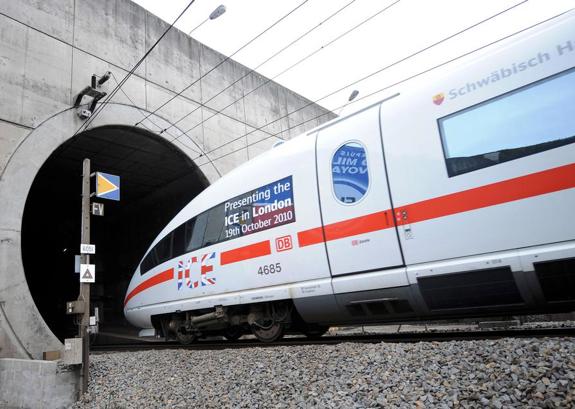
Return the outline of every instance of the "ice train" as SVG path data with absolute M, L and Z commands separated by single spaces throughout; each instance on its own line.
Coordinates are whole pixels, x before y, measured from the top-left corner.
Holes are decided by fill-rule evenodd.
M 125 315 L 131 324 L 186 343 L 205 335 L 220 334 L 232 340 L 249 331 L 262 341 L 275 341 L 287 330 L 317 337 L 330 325 L 386 322 L 575 310 L 575 12 L 570 12 L 399 86 L 383 101 L 343 118 L 336 119 L 266 152 L 226 175 L 196 197 L 164 228 L 143 258 L 130 283 L 125 300 Z

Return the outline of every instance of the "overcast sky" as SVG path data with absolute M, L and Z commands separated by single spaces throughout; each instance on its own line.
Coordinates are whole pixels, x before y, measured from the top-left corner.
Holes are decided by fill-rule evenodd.
M 246 48 L 234 55 L 233 59 L 251 68 L 255 68 L 275 53 L 340 9 L 344 9 L 276 57 L 257 69 L 261 74 L 338 113 L 350 113 L 385 96 L 385 92 L 365 99 L 365 96 L 411 74 L 418 72 L 575 7 L 575 0 L 376 0 L 197 0 L 175 26 L 186 33 L 202 22 L 219 4 L 225 4 L 227 12 L 218 19 L 206 22 L 191 35 L 199 41 L 228 56 L 232 54 L 279 19 L 300 5 L 292 14 Z M 467 32 L 357 84 L 348 87 L 328 98 L 323 97 L 417 51 L 515 5 L 518 6 Z M 171 24 L 190 0 L 133 0 Z M 343 107 L 354 88 L 360 92 L 356 102 Z M 318 50 L 316 54 L 283 74 L 278 75 L 297 61 Z M 342 34 L 375 15 L 370 20 L 348 34 Z

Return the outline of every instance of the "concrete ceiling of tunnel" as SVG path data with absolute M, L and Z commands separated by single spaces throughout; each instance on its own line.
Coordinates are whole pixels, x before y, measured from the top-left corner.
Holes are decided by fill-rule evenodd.
M 100 171 L 120 175 L 131 183 L 121 186 L 122 202 L 132 202 L 138 200 L 152 191 L 160 189 L 190 173 L 194 163 L 172 145 L 158 138 L 143 138 L 140 130 L 128 127 L 107 126 L 93 129 L 85 132 L 78 138 L 73 138 L 61 146 L 55 153 L 55 158 L 45 165 L 62 168 L 77 165 L 79 158 L 90 158 L 92 171 Z

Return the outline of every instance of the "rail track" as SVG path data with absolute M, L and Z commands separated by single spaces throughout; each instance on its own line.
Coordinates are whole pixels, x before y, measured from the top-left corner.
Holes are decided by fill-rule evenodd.
M 288 337 L 274 343 L 262 343 L 255 339 L 242 339 L 237 341 L 217 340 L 201 340 L 188 345 L 182 345 L 175 341 L 149 341 L 95 345 L 91 347 L 91 353 L 101 353 L 129 351 L 173 349 L 206 350 L 212 350 L 246 348 L 265 348 L 281 346 L 320 345 L 331 345 L 343 343 L 373 343 L 388 342 L 392 343 L 443 342 L 461 340 L 483 340 L 507 338 L 575 337 L 575 326 L 565 328 L 540 328 L 518 329 L 502 329 L 459 331 L 417 332 L 351 335 L 325 336 L 315 339 L 300 337 Z

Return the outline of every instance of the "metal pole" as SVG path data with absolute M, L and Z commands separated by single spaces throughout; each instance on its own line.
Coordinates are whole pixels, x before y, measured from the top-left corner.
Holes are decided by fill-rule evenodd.
M 89 336 L 88 332 L 90 312 L 90 283 L 80 283 L 80 289 L 79 300 L 84 301 L 84 311 L 81 317 L 81 321 L 79 325 L 79 336 L 82 340 L 82 381 L 81 394 L 87 393 L 89 377 Z M 90 172 L 90 159 L 84 159 L 83 164 L 82 187 L 82 209 L 81 232 L 81 244 L 90 244 Z M 88 254 L 81 254 L 81 264 L 87 264 L 90 262 Z

